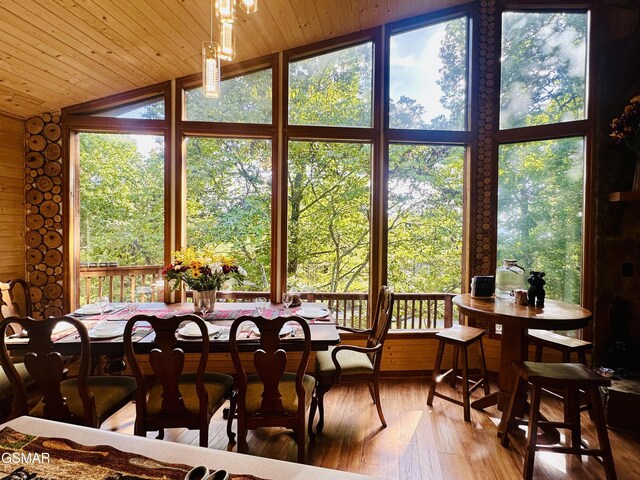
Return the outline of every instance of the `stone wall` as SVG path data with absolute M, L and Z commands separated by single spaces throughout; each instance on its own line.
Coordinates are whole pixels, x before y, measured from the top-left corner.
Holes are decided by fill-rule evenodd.
M 622 146 L 617 145 L 609 139 L 609 125 L 612 118 L 619 116 L 632 97 L 640 94 L 640 2 L 632 0 L 624 1 L 605 1 L 603 29 L 599 33 L 602 40 L 595 46 L 598 76 L 595 80 L 598 90 L 598 112 L 596 146 L 596 259 L 594 340 L 596 344 L 595 363 L 615 367 L 623 367 L 640 373 L 640 202 L 609 202 L 608 193 L 631 190 L 635 163 L 635 156 Z M 625 348 L 616 349 L 616 341 L 624 341 Z

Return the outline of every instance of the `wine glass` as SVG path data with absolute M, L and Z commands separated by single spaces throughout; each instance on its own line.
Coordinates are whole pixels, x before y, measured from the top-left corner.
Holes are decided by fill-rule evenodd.
M 290 292 L 285 292 L 283 295 L 282 300 L 283 304 L 285 307 L 285 317 L 288 317 L 290 314 L 289 308 L 293 301 L 293 294 Z
M 137 303 L 131 302 L 127 302 L 125 306 L 129 314 L 133 314 L 138 308 L 139 304 Z
M 103 318 L 107 305 L 108 307 L 109 301 L 109 297 L 107 296 L 100 296 L 96 302 L 96 305 L 99 310 L 100 314 L 100 320 L 103 320 Z
M 263 316 L 268 304 L 267 299 L 264 297 L 257 297 L 255 300 L 255 307 L 259 315 L 259 316 Z

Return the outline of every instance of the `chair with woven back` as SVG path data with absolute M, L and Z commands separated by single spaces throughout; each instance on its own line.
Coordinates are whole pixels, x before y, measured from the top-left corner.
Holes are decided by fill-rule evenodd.
M 27 415 L 93 427 L 98 427 L 107 418 L 125 405 L 131 400 L 135 387 L 135 380 L 129 377 L 89 376 L 90 356 L 90 343 L 87 329 L 83 323 L 71 317 L 63 316 L 38 320 L 27 317 L 14 317 L 6 318 L 0 322 L 0 363 L 13 388 L 14 396 L 10 418 Z M 28 406 L 27 386 L 15 366 L 8 353 L 6 331 L 10 323 L 14 323 L 28 332 L 28 342 L 25 349 L 24 364 L 42 397 L 33 409 Z M 62 322 L 67 322 L 69 329 L 75 329 L 81 343 L 81 350 L 77 378 L 65 379 L 64 357 L 53 350 L 52 334 L 56 326 Z
M 355 333 L 368 333 L 366 347 L 351 345 L 339 345 L 327 351 L 317 351 L 315 366 L 316 387 L 309 418 L 309 431 L 311 432 L 316 409 L 319 411 L 319 419 L 316 428 L 318 435 L 322 432 L 324 425 L 324 396 L 333 385 L 352 382 L 363 382 L 368 384 L 369 390 L 383 427 L 387 426 L 381 406 L 379 390 L 379 376 L 384 342 L 390 327 L 394 298 L 394 294 L 384 285 L 379 293 L 371 329 L 361 330 L 338 326 L 338 329 Z
M 311 350 L 310 330 L 306 321 L 295 317 L 281 317 L 266 319 L 261 317 L 241 316 L 233 322 L 230 332 L 230 350 L 233 363 L 236 371 L 238 452 L 243 453 L 247 450 L 246 431 L 264 427 L 273 427 L 278 426 L 292 429 L 296 436 L 298 451 L 298 462 L 304 462 L 306 439 L 306 412 L 310 402 L 315 382 L 314 378 L 305 374 Z M 288 337 L 287 341 L 300 342 L 301 355 L 295 359 L 281 348 L 282 330 L 287 322 L 296 323 L 301 329 L 301 334 L 288 325 L 285 330 L 289 336 L 293 332 L 296 337 Z M 251 350 L 252 369 L 255 368 L 256 373 L 248 373 L 249 359 L 240 355 L 240 344 L 259 335 L 259 347 Z M 256 331 L 251 330 L 247 333 L 240 326 L 249 322 L 255 323 Z M 239 329 L 242 337 L 238 340 Z
M 183 428 L 199 430 L 200 446 L 207 447 L 209 424 L 213 415 L 223 405 L 228 397 L 231 401 L 231 410 L 234 410 L 234 399 L 232 394 L 233 378 L 229 375 L 206 371 L 210 344 L 207 327 L 203 319 L 193 314 L 164 318 L 148 315 L 139 314 L 132 317 L 126 324 L 123 337 L 126 358 L 133 372 L 137 384 L 136 401 L 136 416 L 134 430 L 135 435 L 146 436 L 147 431 L 158 431 L 158 438 L 164 438 L 164 428 Z M 179 343 L 176 332 L 184 322 L 194 322 L 199 328 L 201 335 L 197 340 L 202 346 L 198 353 L 196 372 L 184 372 L 185 354 Z M 139 344 L 132 341 L 133 330 L 136 324 L 146 322 L 153 328 L 155 335 L 153 347 L 148 354 L 149 365 L 154 376 L 152 385 L 143 372 L 139 357 Z M 230 442 L 234 437 L 229 418 L 227 430 Z

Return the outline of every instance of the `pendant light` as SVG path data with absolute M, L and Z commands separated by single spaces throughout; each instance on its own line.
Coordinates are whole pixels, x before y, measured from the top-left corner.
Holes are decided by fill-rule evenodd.
M 220 48 L 219 44 L 213 41 L 213 0 L 211 0 L 210 29 L 210 41 L 202 43 L 202 70 L 203 74 L 202 83 L 205 96 L 217 99 L 220 95 Z
M 219 55 L 221 60 L 230 61 L 234 60 L 236 55 L 235 42 L 235 36 L 233 30 L 234 23 L 225 22 L 220 23 L 220 51 Z
M 257 12 L 258 8 L 258 0 L 241 0 L 239 5 L 242 10 L 246 13 L 249 14 Z

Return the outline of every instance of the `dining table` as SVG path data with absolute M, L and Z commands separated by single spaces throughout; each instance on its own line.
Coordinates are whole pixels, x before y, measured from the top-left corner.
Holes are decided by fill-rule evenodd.
M 472 408 L 481 409 L 496 405 L 499 411 L 506 410 L 515 382 L 516 374 L 511 365 L 514 360 L 527 360 L 528 351 L 527 330 L 534 329 L 561 331 L 578 329 L 586 327 L 592 318 L 592 314 L 589 310 L 577 305 L 555 300 L 545 300 L 543 307 L 518 304 L 512 300 L 503 300 L 493 296 L 489 298 L 476 298 L 469 294 L 455 295 L 452 301 L 472 325 L 478 322 L 501 325 L 501 342 L 498 390 L 471 403 Z
M 135 315 L 153 315 L 161 317 L 179 315 L 194 314 L 194 303 L 176 303 L 151 302 L 135 304 L 135 310 L 128 309 L 125 303 L 110 303 L 103 314 L 95 313 L 94 309 L 81 308 L 70 314 L 84 323 L 89 332 L 92 356 L 106 356 L 108 360 L 104 370 L 109 373 L 120 373 L 124 368 L 124 346 L 122 331 L 126 322 Z M 229 329 L 234 320 L 241 316 L 254 316 L 259 315 L 253 303 L 231 302 L 216 303 L 212 312 L 197 314 L 210 324 L 212 333 L 209 344 L 211 353 L 229 353 Z M 319 303 L 311 303 L 289 309 L 288 313 L 293 317 L 303 318 L 309 323 L 311 338 L 311 351 L 328 350 L 329 347 L 340 343 L 340 338 L 333 315 L 326 305 Z M 81 342 L 75 328 L 63 328 L 54 332 L 52 336 L 54 350 L 64 355 L 77 355 L 80 351 Z M 139 321 L 134 329 L 132 337 L 137 352 L 148 353 L 154 346 L 155 335 L 149 325 Z M 251 324 L 246 324 L 238 333 L 238 350 L 252 352 L 259 346 L 259 335 L 251 328 Z M 287 335 L 281 339 L 280 348 L 289 351 L 300 351 L 304 348 L 300 327 L 295 327 L 295 322 L 291 322 Z M 199 353 L 202 348 L 202 342 L 199 336 L 181 335 L 179 329 L 176 335 L 178 341 L 177 346 L 187 353 Z M 7 348 L 14 351 L 27 349 L 28 338 L 21 335 L 15 335 L 6 340 Z M 262 316 L 269 318 L 285 314 L 285 309 L 277 304 L 272 304 L 262 312 Z M 102 330 L 99 326 L 118 325 L 120 329 Z M 304 317 L 305 307 L 307 311 L 320 312 Z M 105 335 L 99 334 L 101 330 L 113 333 Z
M 231 474 L 231 480 L 374 480 L 375 477 L 273 459 L 131 435 L 23 416 L 0 425 L 0 479 L 17 470 L 23 475 L 15 478 L 32 478 L 36 475 L 40 478 L 55 478 L 59 480 L 104 480 L 117 478 L 183 480 L 191 468 L 204 465 L 210 472 L 224 470 Z

